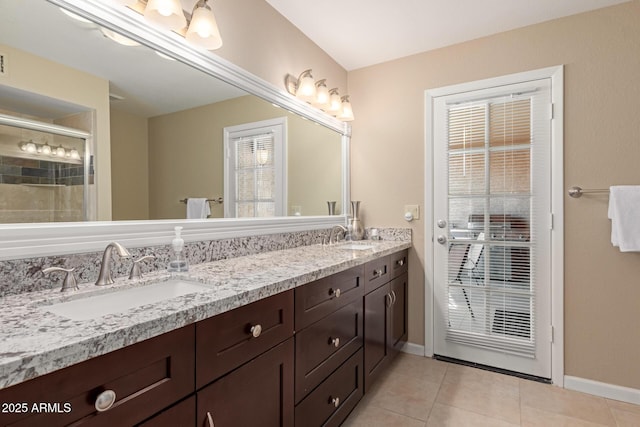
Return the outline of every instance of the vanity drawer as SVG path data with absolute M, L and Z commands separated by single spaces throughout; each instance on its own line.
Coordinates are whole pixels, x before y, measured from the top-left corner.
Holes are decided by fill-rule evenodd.
M 295 289 L 295 322 L 296 330 L 300 330 L 330 314 L 340 308 L 362 298 L 364 294 L 363 278 L 364 274 L 363 266 L 359 266 L 324 278 L 310 283 Z
M 351 355 L 363 346 L 363 300 L 360 298 L 301 331 L 296 333 L 296 351 L 295 390 L 296 402 L 300 401 L 312 390 L 337 368 Z
M 388 256 L 388 262 L 391 273 L 390 280 L 400 276 L 408 271 L 408 250 L 404 250 L 399 252 L 392 254 Z
M 293 306 L 294 292 L 290 290 L 230 311 L 202 321 L 196 324 L 196 387 L 200 388 L 294 335 L 293 334 Z M 258 326 L 260 330 L 258 335 Z
M 29 404 L 27 413 L 0 414 L 0 426 L 47 427 L 72 425 L 96 426 L 134 425 L 161 411 L 194 391 L 194 326 L 190 325 L 169 333 L 130 346 L 0 391 L 0 402 L 23 402 Z M 116 399 L 111 408 L 98 413 L 95 406 L 96 398 L 106 390 L 113 390 Z M 41 404 L 48 404 L 43 413 L 33 409 L 35 403 L 39 409 Z
M 295 425 L 308 427 L 323 426 L 339 426 L 346 418 L 363 396 L 363 351 L 360 350 L 352 356 L 295 408 Z
M 390 280 L 390 270 L 389 265 L 390 257 L 386 256 L 381 258 L 370 261 L 365 264 L 365 293 L 368 293 L 386 283 Z

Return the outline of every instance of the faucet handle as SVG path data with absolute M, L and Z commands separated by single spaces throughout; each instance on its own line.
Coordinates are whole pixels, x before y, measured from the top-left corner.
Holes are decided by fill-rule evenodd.
M 129 279 L 137 279 L 142 277 L 142 273 L 140 265 L 142 261 L 144 261 L 150 259 L 155 259 L 155 256 L 151 255 L 147 255 L 133 261 L 133 264 L 129 275 Z
M 50 267 L 42 269 L 43 274 L 47 274 L 51 272 L 58 272 L 56 271 L 66 272 L 66 273 L 61 289 L 61 293 L 70 289 L 77 290 L 79 289 L 76 278 L 74 272 L 75 268 L 66 269 L 61 267 Z

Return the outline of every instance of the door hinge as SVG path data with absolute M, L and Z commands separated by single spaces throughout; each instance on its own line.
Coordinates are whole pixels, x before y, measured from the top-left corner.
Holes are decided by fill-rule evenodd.
M 555 214 L 551 213 L 549 215 L 549 226 L 550 230 L 553 230 L 554 228 L 554 215 Z
M 552 103 L 550 105 L 550 120 L 553 120 L 555 117 L 555 105 L 556 104 Z
M 555 340 L 554 333 L 554 328 L 552 324 L 550 327 L 550 342 L 553 343 L 554 343 L 554 338 Z

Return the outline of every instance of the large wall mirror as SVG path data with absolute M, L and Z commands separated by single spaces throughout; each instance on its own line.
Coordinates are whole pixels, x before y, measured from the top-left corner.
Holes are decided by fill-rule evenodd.
M 185 222 L 188 235 L 217 234 L 249 233 L 261 229 L 300 229 L 343 221 L 348 191 L 348 126 L 319 112 L 244 71 L 204 51 L 192 48 L 173 35 L 166 35 L 114 5 L 92 0 L 0 0 L 0 50 L 2 69 L 0 76 L 0 114 L 4 118 L 0 130 L 0 226 L 6 238 L 0 237 L 0 258 L 19 256 L 21 252 L 1 253 L 36 234 L 50 236 L 68 250 L 77 242 L 76 233 L 96 236 L 96 243 L 83 243 L 82 250 L 103 244 L 102 235 L 123 233 L 121 238 L 138 240 L 134 243 L 153 243 L 156 231 L 187 217 L 187 199 L 208 198 L 207 220 Z M 229 130 L 275 122 L 284 123 L 284 134 L 266 144 L 264 137 L 272 134 L 268 127 L 253 135 L 233 134 Z M 82 140 L 22 125 L 20 121 L 85 131 L 90 137 Z M 254 164 L 246 170 L 231 167 L 228 160 L 234 148 L 254 158 Z M 53 241 L 39 241 L 35 253 L 25 246 L 24 252 L 33 255 L 52 251 Z M 244 184 L 249 195 L 243 198 L 228 192 Z M 336 201 L 338 216 L 328 217 L 329 201 Z M 277 209 L 259 208 L 272 199 L 280 201 Z M 60 6 L 90 20 L 79 20 L 63 12 Z M 98 220 L 95 227 L 83 222 L 74 227 L 69 221 Z M 279 186 L 273 177 L 284 176 Z

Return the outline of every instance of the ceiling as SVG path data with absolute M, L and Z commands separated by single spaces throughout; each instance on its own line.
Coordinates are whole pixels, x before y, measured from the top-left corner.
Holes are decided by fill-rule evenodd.
M 309 0 L 265 0 L 348 71 L 395 59 L 534 24 L 625 2 L 630 0 L 324 0 L 320 2 Z

